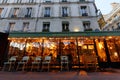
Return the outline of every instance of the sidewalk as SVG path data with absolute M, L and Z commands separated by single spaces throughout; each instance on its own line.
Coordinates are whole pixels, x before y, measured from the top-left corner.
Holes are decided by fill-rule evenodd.
M 113 72 L 115 71 L 111 72 L 113 71 L 109 72 L 111 71 L 105 72 L 89 72 L 83 71 L 77 72 L 73 71 L 69 72 L 20 72 L 22 71 L 18 72 L 8 72 L 0 71 L 0 80 L 120 80 L 120 72 Z M 115 70 L 120 71 L 120 70 L 115 69 Z

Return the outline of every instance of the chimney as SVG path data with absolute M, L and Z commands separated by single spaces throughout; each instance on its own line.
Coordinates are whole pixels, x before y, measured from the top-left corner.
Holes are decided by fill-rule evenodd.
M 117 7 L 119 3 L 113 2 L 115 3 L 111 3 L 111 5 L 113 9 Z

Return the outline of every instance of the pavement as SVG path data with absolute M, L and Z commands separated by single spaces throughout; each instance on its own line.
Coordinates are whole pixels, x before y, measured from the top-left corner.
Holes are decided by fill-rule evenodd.
M 54 71 L 50 72 L 25 72 L 19 71 L 15 72 L 1 71 L 0 72 L 0 80 L 120 80 L 120 69 L 106 69 L 105 71 L 89 72 L 83 71 L 85 70 L 77 71 L 69 71 L 65 72 L 67 71 L 57 72 Z

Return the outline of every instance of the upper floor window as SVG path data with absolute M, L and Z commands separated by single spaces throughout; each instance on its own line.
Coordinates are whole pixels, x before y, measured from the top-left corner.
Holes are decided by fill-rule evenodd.
M 2 3 L 7 3 L 8 0 L 3 0 Z
M 49 32 L 50 24 L 50 22 L 43 22 L 43 30 L 41 31 L 45 32 Z
M 29 0 L 29 3 L 33 3 L 35 1 L 33 0 Z
M 87 6 L 81 6 L 81 10 L 80 11 L 83 17 L 84 16 L 88 16 L 87 10 Z
M 21 3 L 23 1 L 21 0 L 14 0 L 14 3 Z
M 120 30 L 120 22 L 118 23 L 117 24 L 117 25 Z
M 69 22 L 62 22 L 62 31 L 69 31 Z
M 19 12 L 19 8 L 14 8 L 13 13 L 11 17 L 17 17 L 17 16 Z
M 31 17 L 32 12 L 32 8 L 30 6 L 28 9 L 27 7 L 27 12 L 25 16 L 26 17 Z
M 67 2 L 67 0 L 62 0 L 62 2 Z
M 112 30 L 114 31 L 114 26 L 112 26 Z
M 23 31 L 26 32 L 29 30 L 29 22 L 24 22 L 23 25 Z
M 50 17 L 50 7 L 45 7 L 44 16 L 45 17 Z
M 85 0 L 78 0 L 81 2 L 85 2 Z
M 45 2 L 51 2 L 51 0 L 45 0 Z
M 90 21 L 84 21 L 83 23 L 84 31 L 92 31 L 92 28 L 90 26 Z
M 0 8 L 0 17 L 1 15 L 4 8 Z
M 14 31 L 15 23 L 9 23 L 9 32 L 10 32 Z
M 67 17 L 68 15 L 68 7 L 62 7 L 62 17 Z

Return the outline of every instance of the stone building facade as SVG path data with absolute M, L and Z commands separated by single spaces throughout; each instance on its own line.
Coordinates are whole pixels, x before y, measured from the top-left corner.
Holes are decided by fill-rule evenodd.
M 97 29 L 99 30 L 100 29 L 98 24 L 96 15 L 97 16 L 94 0 L 0 0 L 0 18 L 1 16 L 0 23 L 1 27 L 0 28 L 0 32 L 59 32 L 68 31 L 72 32 L 87 31 L 93 31 Z
M 113 9 L 110 13 L 105 16 L 105 20 L 107 24 L 105 26 L 103 29 L 103 31 L 119 31 L 120 29 L 120 3 L 113 3 L 111 4 L 113 8 Z

